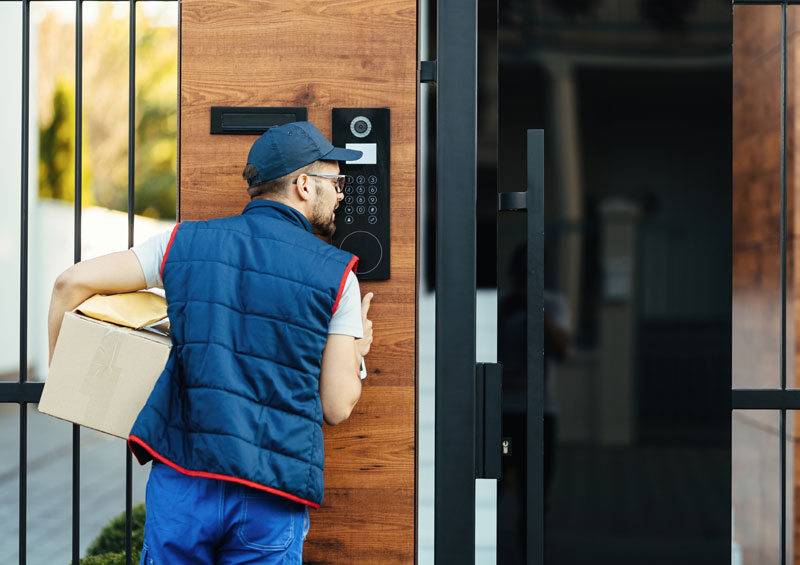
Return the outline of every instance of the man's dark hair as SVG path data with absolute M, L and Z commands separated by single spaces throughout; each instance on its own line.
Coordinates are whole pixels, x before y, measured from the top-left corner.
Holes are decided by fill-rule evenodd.
M 260 183 L 248 186 L 247 190 L 252 200 L 257 199 L 268 199 L 279 198 L 285 195 L 285 192 L 295 178 L 303 173 L 315 172 L 323 161 L 315 161 L 286 175 Z M 243 179 L 248 182 L 258 176 L 258 172 L 256 168 L 253 164 L 247 164 L 242 173 Z

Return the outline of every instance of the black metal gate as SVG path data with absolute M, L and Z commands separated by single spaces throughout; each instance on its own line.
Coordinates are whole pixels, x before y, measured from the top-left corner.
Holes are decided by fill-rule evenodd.
M 0 383 L 0 403 L 17 403 L 20 409 L 19 443 L 19 564 L 25 565 L 27 556 L 27 451 L 28 443 L 27 404 L 38 403 L 44 386 L 43 382 L 29 382 L 27 378 L 28 352 L 27 337 L 28 333 L 29 217 L 28 205 L 29 193 L 29 152 L 30 72 L 31 0 L 6 0 L 22 4 L 22 42 L 21 159 L 20 262 L 19 381 Z M 136 70 L 136 42 L 137 0 L 129 0 L 130 10 L 129 23 L 128 152 L 128 248 L 134 244 L 134 194 Z M 75 5 L 75 140 L 82 140 L 83 34 L 83 0 L 61 0 Z M 72 563 L 79 563 L 80 485 L 81 456 L 80 426 L 73 425 L 72 446 Z M 73 233 L 75 262 L 81 261 L 82 173 L 82 144 L 75 142 L 74 220 Z M 125 450 L 126 466 L 126 563 L 131 564 L 132 458 L 126 446 Z M 160 0 L 174 3 L 179 4 L 176 0 Z
M 691 312 L 682 318 L 636 316 L 633 255 L 602 254 L 601 237 L 615 238 L 619 232 L 601 234 L 600 212 L 627 218 L 650 206 L 647 195 L 631 205 L 614 183 L 636 176 L 612 175 L 575 182 L 588 202 L 577 202 L 578 218 L 564 216 L 558 209 L 563 170 L 588 166 L 573 154 L 560 155 L 564 138 L 591 129 L 582 120 L 594 117 L 594 137 L 574 147 L 614 145 L 616 111 L 655 140 L 647 149 L 669 165 L 693 134 L 695 114 L 683 115 L 682 142 L 665 143 L 658 128 L 675 124 L 649 121 L 647 97 L 660 91 L 648 107 L 661 109 L 676 101 L 665 89 L 678 77 L 698 101 L 706 76 L 714 76 L 710 86 L 730 92 L 730 11 L 711 2 L 675 4 L 638 1 L 567 3 L 545 1 L 453 2 L 439 0 L 435 83 L 437 91 L 436 228 L 436 408 L 435 563 L 475 563 L 475 477 L 470 467 L 486 454 L 469 432 L 480 429 L 485 406 L 474 388 L 476 288 L 487 272 L 497 266 L 498 319 L 501 314 L 500 296 L 513 300 L 513 321 L 498 321 L 497 360 L 503 364 L 503 475 L 497 492 L 497 563 L 675 562 L 681 549 L 683 563 L 723 563 L 730 559 L 730 343 L 729 256 L 713 263 L 717 301 L 701 315 Z M 581 270 L 568 290 L 591 305 L 575 313 L 576 326 L 581 324 L 582 366 L 570 374 L 573 397 L 586 401 L 560 413 L 570 413 L 569 445 L 559 445 L 561 470 L 570 470 L 551 482 L 554 410 L 546 401 L 557 361 L 546 305 L 551 304 L 558 261 L 579 263 Z M 689 498 L 696 496 L 690 464 L 683 464 L 681 450 L 701 455 L 702 479 L 717 486 L 706 499 L 708 518 L 701 534 L 681 530 L 681 520 L 658 520 L 670 511 L 642 500 L 666 487 L 658 480 L 671 477 L 660 469 L 678 469 L 669 488 Z M 642 342 L 623 345 L 630 380 L 620 385 L 597 376 L 622 373 L 622 363 L 602 367 L 600 316 L 624 303 L 630 318 L 606 327 L 633 331 Z M 717 51 L 676 55 L 658 42 L 691 19 L 702 20 L 693 30 Z M 721 174 L 707 193 L 716 206 L 713 240 L 728 243 L 730 185 Z M 793 392 L 783 391 L 780 402 L 757 391 L 734 391 L 733 408 L 781 408 Z M 730 108 L 720 96 L 714 109 L 715 143 L 729 140 Z M 497 125 L 494 142 L 482 144 L 481 96 L 494 99 L 497 115 L 483 117 Z M 629 131 L 631 143 L 613 154 L 620 171 L 643 156 L 636 143 L 644 143 Z M 496 265 L 483 264 L 480 247 L 492 247 L 495 234 L 479 225 L 498 212 Z M 559 256 L 558 238 L 581 240 L 583 247 L 569 257 Z M 593 172 L 604 173 L 606 152 L 594 150 Z M 632 54 L 634 41 L 615 42 L 614 33 L 628 41 L 637 33 L 648 46 Z M 617 406 L 626 413 L 624 433 L 617 429 Z M 503 345 L 519 354 L 517 359 L 502 355 Z M 619 389 L 629 395 L 623 404 L 613 397 Z M 690 239 L 698 234 L 698 222 L 686 229 Z M 642 234 L 631 229 L 625 236 L 631 242 Z M 555 110 L 570 114 L 559 125 Z M 510 272 L 500 276 L 501 255 Z M 585 499 L 593 499 L 593 513 L 586 512 Z M 525 235 L 524 247 L 509 237 Z M 699 335 L 710 339 L 692 349 Z M 708 284 L 708 279 L 697 278 L 695 288 Z M 496 149 L 493 171 L 488 152 Z M 606 385 L 605 405 L 597 398 Z M 672 244 L 676 238 L 669 233 L 662 238 Z M 686 44 L 686 34 L 671 45 Z M 484 148 L 483 163 L 474 149 Z M 494 51 L 482 42 L 498 43 Z M 630 194 L 641 188 L 627 185 Z

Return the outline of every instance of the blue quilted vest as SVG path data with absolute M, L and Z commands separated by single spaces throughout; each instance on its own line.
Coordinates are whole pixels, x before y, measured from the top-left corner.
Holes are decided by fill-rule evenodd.
M 308 220 L 296 210 L 274 201 L 258 200 L 249 203 L 241 216 L 195 222 L 183 222 L 175 229 L 162 268 L 173 346 L 165 368 L 132 429 L 128 444 L 141 464 L 156 458 L 186 474 L 232 481 L 271 492 L 317 508 L 323 499 L 324 449 L 322 427 L 323 418 L 318 389 L 322 352 L 326 342 L 329 322 L 341 295 L 348 272 L 355 267 L 357 258 L 315 238 Z

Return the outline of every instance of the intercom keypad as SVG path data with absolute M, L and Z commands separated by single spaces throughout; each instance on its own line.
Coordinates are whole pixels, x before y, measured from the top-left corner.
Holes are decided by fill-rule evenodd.
M 346 175 L 343 202 L 336 214 L 336 230 L 331 243 L 360 257 L 356 273 L 360 279 L 388 279 L 390 274 L 390 110 L 386 108 L 333 108 L 332 113 L 332 141 L 334 145 L 362 151 L 363 155 L 360 160 L 343 163 L 341 172 Z

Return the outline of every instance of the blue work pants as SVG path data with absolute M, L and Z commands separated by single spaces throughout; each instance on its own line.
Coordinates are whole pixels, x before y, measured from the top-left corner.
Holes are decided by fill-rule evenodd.
M 146 494 L 146 523 L 141 565 L 201 565 L 280 564 L 301 565 L 303 543 L 309 529 L 309 519 L 306 506 L 279 496 L 231 482 L 185 475 L 162 463 L 154 463 L 148 480 Z

